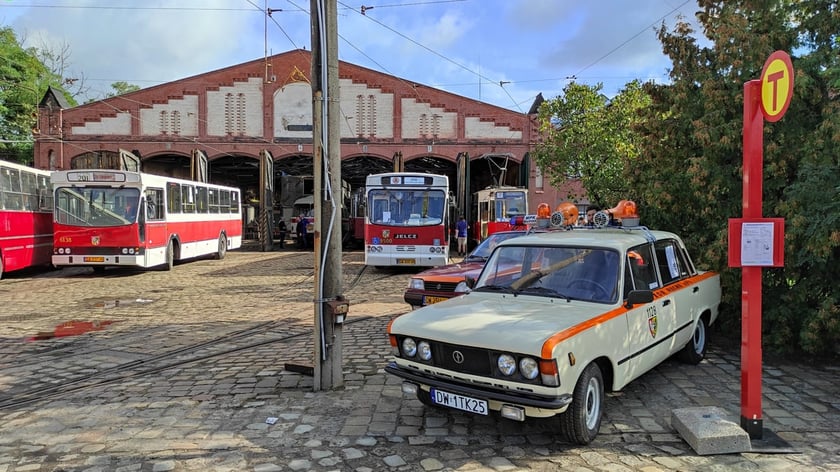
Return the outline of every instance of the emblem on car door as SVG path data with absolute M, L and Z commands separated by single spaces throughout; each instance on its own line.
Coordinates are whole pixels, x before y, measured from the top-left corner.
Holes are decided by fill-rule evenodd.
M 652 337 L 656 338 L 657 330 L 658 326 L 657 315 L 655 307 L 650 307 L 647 309 L 648 323 L 649 331 Z

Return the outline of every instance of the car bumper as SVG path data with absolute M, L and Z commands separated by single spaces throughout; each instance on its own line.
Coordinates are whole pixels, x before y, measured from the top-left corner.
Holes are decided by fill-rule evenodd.
M 563 410 L 573 401 L 572 396 L 568 394 L 563 394 L 556 396 L 548 396 L 533 394 L 522 394 L 516 395 L 500 391 L 478 388 L 457 383 L 445 381 L 419 373 L 400 368 L 393 360 L 385 368 L 386 372 L 411 382 L 418 384 L 442 389 L 452 393 L 495 401 L 501 403 L 517 405 L 538 409 L 549 410 Z

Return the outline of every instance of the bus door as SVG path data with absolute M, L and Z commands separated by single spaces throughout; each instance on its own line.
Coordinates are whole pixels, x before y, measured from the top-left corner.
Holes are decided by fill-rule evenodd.
M 147 249 L 155 247 L 165 247 L 168 242 L 168 236 L 165 221 L 165 205 L 164 192 L 163 188 L 147 188 L 145 192 L 145 220 L 141 227 L 142 234 L 141 241 Z

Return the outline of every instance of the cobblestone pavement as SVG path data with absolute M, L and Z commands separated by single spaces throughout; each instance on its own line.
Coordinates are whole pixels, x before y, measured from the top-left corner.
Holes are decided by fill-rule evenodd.
M 390 351 L 384 331 L 389 320 L 408 309 L 401 297 L 410 273 L 364 269 L 360 253 L 344 254 L 344 290 L 353 305 L 343 332 L 344 386 L 337 390 L 314 393 L 312 378 L 285 367 L 313 364 L 312 252 L 233 252 L 223 260 L 201 260 L 178 265 L 170 272 L 109 270 L 100 275 L 83 268 L 6 275 L 0 285 L 0 472 L 44 471 L 380 471 L 584 471 L 735 470 L 824 471 L 840 469 L 840 367 L 776 362 L 764 364 L 764 426 L 788 442 L 795 453 L 763 452 L 698 457 L 670 425 L 670 410 L 687 406 L 719 406 L 736 415 L 740 412 L 740 353 L 713 346 L 707 360 L 694 368 L 668 361 L 618 393 L 608 394 L 602 431 L 592 444 L 583 448 L 559 442 L 537 422 L 520 422 L 423 407 L 415 398 L 403 398 L 398 380 L 382 372 Z M 71 320 L 90 323 L 81 327 L 100 329 L 76 336 L 50 337 L 68 327 Z

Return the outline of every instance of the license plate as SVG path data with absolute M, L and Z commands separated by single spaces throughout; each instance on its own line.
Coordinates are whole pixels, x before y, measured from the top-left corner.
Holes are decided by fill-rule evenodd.
M 448 298 L 442 297 L 429 296 L 425 296 L 424 299 L 425 304 L 428 305 L 438 303 L 443 301 L 448 300 Z
M 84 262 L 105 262 L 105 257 L 101 256 L 96 256 L 92 257 L 84 257 Z
M 430 392 L 433 403 L 481 415 L 488 415 L 488 406 L 487 401 L 447 392 L 432 388 Z
M 412 259 L 397 259 L 397 264 L 406 265 L 413 265 L 416 263 L 415 259 L 411 258 Z

